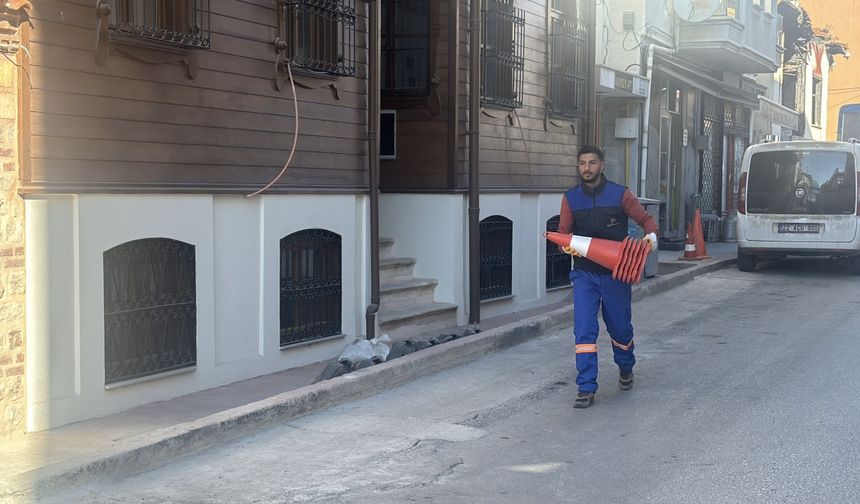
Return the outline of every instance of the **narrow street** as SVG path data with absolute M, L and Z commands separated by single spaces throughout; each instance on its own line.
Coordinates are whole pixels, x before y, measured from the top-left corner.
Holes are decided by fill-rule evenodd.
M 94 484 L 47 500 L 56 503 L 205 503 L 391 503 L 418 502 L 451 503 L 757 503 L 860 502 L 860 489 L 855 462 L 860 454 L 860 397 L 855 376 L 860 349 L 856 342 L 860 318 L 860 280 L 834 263 L 799 261 L 766 265 L 754 274 L 728 269 L 701 276 L 685 285 L 634 303 L 637 350 L 636 386 L 629 392 L 618 391 L 607 336 L 600 337 L 600 390 L 591 409 L 573 410 L 574 376 L 570 328 L 369 398 L 296 420 L 252 437 L 192 455 L 160 469 L 111 484 Z

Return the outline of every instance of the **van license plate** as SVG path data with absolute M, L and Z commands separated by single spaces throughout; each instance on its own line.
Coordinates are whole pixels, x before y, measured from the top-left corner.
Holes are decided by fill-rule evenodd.
M 817 223 L 777 223 L 777 229 L 778 233 L 819 233 L 820 231 L 821 224 Z

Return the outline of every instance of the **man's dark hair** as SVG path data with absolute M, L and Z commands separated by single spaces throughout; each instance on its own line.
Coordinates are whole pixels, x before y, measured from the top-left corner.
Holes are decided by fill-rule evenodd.
M 577 161 L 584 154 L 596 154 L 600 161 L 605 161 L 605 156 L 603 150 L 595 146 L 587 145 L 583 145 L 579 150 L 577 154 Z

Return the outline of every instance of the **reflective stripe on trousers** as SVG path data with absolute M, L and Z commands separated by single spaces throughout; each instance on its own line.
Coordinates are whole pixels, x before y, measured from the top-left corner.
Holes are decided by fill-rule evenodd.
M 578 270 L 572 270 L 570 276 L 573 286 L 574 335 L 576 347 L 577 386 L 580 392 L 592 393 L 597 391 L 598 360 L 596 343 L 599 332 L 598 311 L 602 310 L 602 316 L 610 335 L 615 362 L 622 371 L 631 371 L 635 364 L 633 336 L 631 317 L 632 288 L 629 284 L 613 279 L 610 275 Z

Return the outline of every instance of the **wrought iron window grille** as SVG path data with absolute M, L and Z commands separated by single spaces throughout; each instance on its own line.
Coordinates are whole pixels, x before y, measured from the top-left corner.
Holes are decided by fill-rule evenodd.
M 725 114 L 722 100 L 704 93 L 701 106 L 701 115 L 702 133 L 706 138 L 706 146 L 701 152 L 701 160 L 699 178 L 699 192 L 703 195 L 700 210 L 704 213 L 717 214 L 721 211 L 722 177 L 722 145 Z
M 100 6 L 106 3 L 109 7 L 108 30 L 114 39 L 152 45 L 166 45 L 184 48 L 205 49 L 210 47 L 210 0 L 102 0 Z
M 494 215 L 484 219 L 479 223 L 480 233 L 480 299 L 485 300 L 508 296 L 512 295 L 512 235 L 513 225 L 512 221 L 502 216 Z
M 382 0 L 382 32 L 381 36 L 382 50 L 381 66 L 382 82 L 381 96 L 399 98 L 427 97 L 430 93 L 430 0 Z
M 193 245 L 166 238 L 154 238 L 127 242 L 103 253 L 104 279 L 105 385 L 195 366 L 196 362 L 196 302 L 195 249 Z
M 749 109 L 740 104 L 726 101 L 724 104 L 724 122 L 726 130 L 734 130 L 738 132 L 745 132 L 748 130 L 750 122 L 750 114 Z
M 289 235 L 280 240 L 280 347 L 341 334 L 342 305 L 341 236 L 335 233 L 320 229 L 307 229 Z
M 481 55 L 482 61 L 481 88 L 482 104 L 510 109 L 523 107 L 524 70 L 525 64 L 524 50 L 525 30 L 525 16 L 523 11 L 514 7 L 513 0 L 483 0 L 482 11 L 483 22 Z
M 574 18 L 566 16 L 560 16 L 551 18 L 549 70 L 550 88 L 550 101 L 549 106 L 551 115 L 573 119 L 585 117 L 588 73 L 587 63 L 588 35 L 586 29 L 578 24 Z
M 545 288 L 549 289 L 566 286 L 570 284 L 570 279 L 571 261 L 570 256 L 559 249 L 558 245 L 546 239 L 546 275 Z M 546 230 L 554 232 L 558 230 L 558 226 L 561 218 L 557 215 L 547 221 Z
M 307 71 L 347 76 L 356 75 L 356 14 L 354 0 L 280 0 L 279 28 L 280 38 L 286 42 L 286 59 L 295 67 L 303 68 Z

